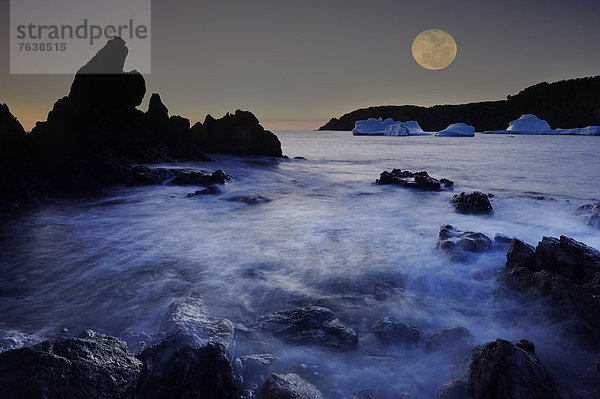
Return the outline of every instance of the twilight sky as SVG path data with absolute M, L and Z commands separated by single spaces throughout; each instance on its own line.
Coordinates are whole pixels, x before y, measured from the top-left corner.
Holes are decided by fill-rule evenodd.
M 141 109 L 146 110 L 150 92 L 158 92 L 171 112 L 198 121 L 208 113 L 216 117 L 239 108 L 252 111 L 269 129 L 315 129 L 331 118 L 361 107 L 394 104 L 432 105 L 502 99 L 532 84 L 600 74 L 600 26 L 597 21 L 600 14 L 600 0 L 510 0 L 498 1 L 476 0 L 416 1 L 390 0 L 302 0 L 217 0 L 195 1 L 152 1 L 152 75 L 146 75 L 147 94 Z M 69 92 L 72 75 L 9 75 L 9 1 L 0 0 L 0 103 L 6 102 L 28 131 L 38 120 L 44 120 L 55 101 Z M 436 71 L 422 69 L 411 56 L 411 44 L 417 34 L 428 28 L 439 28 L 451 33 L 458 45 L 458 56 L 448 68 Z M 136 65 L 126 65 L 127 71 Z

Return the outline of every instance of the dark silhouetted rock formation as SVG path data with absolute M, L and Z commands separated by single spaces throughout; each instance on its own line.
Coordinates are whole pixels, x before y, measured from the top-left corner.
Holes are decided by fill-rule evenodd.
M 338 130 L 349 131 L 353 129 L 356 121 L 371 118 L 391 118 L 396 121 L 416 120 L 425 131 L 439 131 L 451 124 L 459 121 L 475 127 L 476 131 L 495 130 L 505 130 L 510 122 L 525 114 L 534 114 L 548 122 L 552 128 L 574 128 L 600 124 L 600 76 L 596 76 L 549 83 L 544 82 L 527 88 L 516 95 L 507 97 L 507 100 L 493 101 L 454 105 L 438 105 L 431 107 L 423 107 L 411 105 L 395 106 L 380 106 L 365 108 L 353 111 L 339 118 L 333 118 L 318 130 Z
M 493 248 L 492 240 L 482 233 L 469 231 L 465 232 L 460 231 L 449 225 L 445 225 L 440 228 L 438 239 L 437 247 L 448 254 L 454 261 L 466 261 L 468 258 L 468 253 L 478 253 L 487 251 Z
M 466 194 L 462 192 L 458 195 L 454 195 L 450 201 L 455 207 L 456 213 L 467 214 L 491 214 L 493 210 L 487 195 L 478 191 L 476 191 L 470 194 Z
M 372 332 L 382 341 L 389 344 L 394 344 L 413 345 L 418 343 L 420 339 L 420 333 L 417 327 L 405 324 L 392 317 L 386 317 L 377 321 L 370 327 L 370 331 Z
M 431 191 L 440 191 L 442 188 L 442 183 L 446 187 L 451 187 L 455 184 L 451 180 L 445 179 L 438 180 L 429 176 L 426 171 L 417 172 L 403 171 L 399 169 L 394 169 L 390 172 L 384 171 L 380 174 L 380 178 L 375 181 L 376 184 L 385 185 L 398 185 L 404 187 L 413 188 Z
M 143 364 L 128 351 L 124 341 L 112 337 L 90 336 L 83 338 L 60 338 L 43 342 L 32 347 L 12 350 L 0 354 L 0 397 L 5 399 L 18 398 L 130 398 L 133 393 Z
M 242 155 L 258 155 L 276 157 L 283 157 L 280 140 L 273 133 L 264 130 L 257 119 L 251 112 L 238 110 L 233 114 L 228 114 L 222 118 L 217 120 L 208 115 L 203 123 L 198 122 L 191 129 L 191 133 L 198 141 L 201 148 L 207 152 L 212 153 L 224 153 Z

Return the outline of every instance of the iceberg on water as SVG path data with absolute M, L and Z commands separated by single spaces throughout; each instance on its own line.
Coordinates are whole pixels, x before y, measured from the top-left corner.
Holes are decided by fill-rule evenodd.
M 550 126 L 545 120 L 539 119 L 536 115 L 530 114 L 524 114 L 518 119 L 510 122 L 507 131 L 510 131 L 512 133 L 519 133 L 523 132 L 527 134 L 548 134 L 551 130 Z
M 445 129 L 435 134 L 435 136 L 442 137 L 474 137 L 475 127 L 471 126 L 464 123 L 455 123 L 450 125 Z
M 385 130 L 385 136 L 406 136 L 410 135 L 408 127 L 402 122 L 397 122 L 392 125 L 388 125 Z
M 388 118 L 382 121 L 382 118 L 370 118 L 366 120 L 358 120 L 355 122 L 355 126 L 352 131 L 354 135 L 384 135 L 387 127 L 395 124 L 392 118 Z
M 421 135 L 430 135 L 422 130 L 417 121 L 395 122 L 391 117 L 384 120 L 381 118 L 370 118 L 366 120 L 356 120 L 354 129 L 352 131 L 354 135 L 375 135 L 398 136 Z
M 582 128 L 558 129 L 551 129 L 547 121 L 540 119 L 535 115 L 531 114 L 524 114 L 518 120 L 511 121 L 507 130 L 489 131 L 485 131 L 486 134 L 511 134 L 534 135 L 600 135 L 600 126 L 590 126 Z

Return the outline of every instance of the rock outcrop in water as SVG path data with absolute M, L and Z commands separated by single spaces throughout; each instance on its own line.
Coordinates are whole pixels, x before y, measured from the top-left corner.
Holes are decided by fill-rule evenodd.
M 377 118 L 399 120 L 416 120 L 425 131 L 438 131 L 459 120 L 475 127 L 475 131 L 498 130 L 505 129 L 509 122 L 518 118 L 521 114 L 532 113 L 546 120 L 554 127 L 573 128 L 600 124 L 600 76 L 596 76 L 549 83 L 544 82 L 527 88 L 516 95 L 507 97 L 507 100 L 483 102 L 455 105 L 438 105 L 431 107 L 423 107 L 410 105 L 396 106 L 378 106 L 355 110 L 338 118 L 333 118 L 318 130 L 336 130 L 349 131 L 353 129 L 357 120 L 365 120 L 369 118 Z
M 261 390 L 260 399 L 321 399 L 324 397 L 321 393 L 315 386 L 304 380 L 295 374 L 270 374 L 266 380 Z
M 502 399 L 506 398 L 523 399 L 561 399 L 553 380 L 535 353 L 535 347 L 531 342 L 524 340 L 512 343 L 502 339 L 497 339 L 473 350 L 465 374 L 456 379 L 442 384 L 438 390 L 436 399 Z
M 130 398 L 133 393 L 143 364 L 130 353 L 124 341 L 115 338 L 91 334 L 83 338 L 60 338 L 43 342 L 32 347 L 12 350 L 0 354 L 0 397 L 5 399 L 36 398 Z
M 329 309 L 317 306 L 307 306 L 283 310 L 267 314 L 261 317 L 258 322 L 258 326 L 263 329 L 271 331 L 273 335 L 291 343 L 298 344 L 314 344 L 327 346 L 342 349 L 347 349 L 355 347 L 358 342 L 358 336 L 355 331 L 344 323 Z
M 600 202 L 592 204 L 586 204 L 579 207 L 575 212 L 576 215 L 579 216 L 582 221 L 588 225 L 595 228 L 600 229 Z
M 399 169 L 394 169 L 390 172 L 384 171 L 380 174 L 380 178 L 375 181 L 376 184 L 383 185 L 398 185 L 403 187 L 420 189 L 430 191 L 439 191 L 442 189 L 442 185 L 449 188 L 453 187 L 454 183 L 450 180 L 445 178 L 440 180 L 433 178 L 425 171 L 417 172 L 403 171 Z
M 506 255 L 506 283 L 532 296 L 546 299 L 549 305 L 547 310 L 551 318 L 559 320 L 577 320 L 577 328 L 566 329 L 563 333 L 569 335 L 576 334 L 575 340 L 585 349 L 596 351 L 600 346 L 600 294 L 600 251 L 565 236 L 558 238 L 544 237 L 535 248 L 517 239 L 513 239 Z
M 480 253 L 492 249 L 493 245 L 492 240 L 483 233 L 470 231 L 463 232 L 456 229 L 450 225 L 442 225 L 438 235 L 438 240 L 437 247 L 448 254 L 453 261 L 466 261 L 468 258 L 468 253 Z
M 146 90 L 144 77 L 136 71 L 124 72 L 123 68 L 128 51 L 122 38 L 114 37 L 75 75 L 69 94 L 57 101 L 45 122 L 38 122 L 30 134 L 26 134 L 4 104 L 0 109 L 0 141 L 2 145 L 0 164 L 0 200 L 18 203 L 42 198 L 45 194 L 58 195 L 66 193 L 95 191 L 108 185 L 130 183 L 137 164 L 182 161 L 206 161 L 211 160 L 203 153 L 209 151 L 235 154 L 283 157 L 280 143 L 275 135 L 263 129 L 256 118 L 249 112 L 240 111 L 217 120 L 209 116 L 204 124 L 197 124 L 192 130 L 188 119 L 177 116 L 170 116 L 159 95 L 153 93 L 146 113 L 135 108 L 143 101 Z
M 425 348 L 427 353 L 440 353 L 456 360 L 461 360 L 472 350 L 475 338 L 467 328 L 459 326 L 447 329 L 444 329 L 438 333 L 432 335 L 427 339 Z
M 467 214 L 491 214 L 493 210 L 487 195 L 478 191 L 476 191 L 470 194 L 466 194 L 462 192 L 458 195 L 454 195 L 450 201 L 455 207 L 456 213 Z
M 417 327 L 405 324 L 392 317 L 386 317 L 377 321 L 370 327 L 370 331 L 376 335 L 382 342 L 389 344 L 402 344 L 408 346 L 417 344 L 420 339 L 420 333 Z

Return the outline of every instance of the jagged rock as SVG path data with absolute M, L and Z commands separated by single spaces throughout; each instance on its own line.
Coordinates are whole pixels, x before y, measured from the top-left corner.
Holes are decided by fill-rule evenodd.
M 576 216 L 577 214 L 583 222 L 592 227 L 599 228 L 600 230 L 600 202 L 592 204 L 586 204 L 579 207 L 575 212 Z
M 444 329 L 440 332 L 429 337 L 426 342 L 426 352 L 431 353 L 438 352 L 459 360 L 467 355 L 472 349 L 474 342 L 474 337 L 468 329 L 463 327 L 455 327 L 448 329 Z
M 450 201 L 455 207 L 456 213 L 467 214 L 491 214 L 493 210 L 487 195 L 478 191 L 476 191 L 470 194 L 466 194 L 462 192 L 458 195 L 454 195 Z
M 533 296 L 546 298 L 549 302 L 548 312 L 550 316 L 556 319 L 569 320 L 574 319 L 579 320 L 587 324 L 600 336 L 600 286 L 600 252 L 568 237 L 563 236 L 559 239 L 545 236 L 535 249 L 517 239 L 513 240 L 507 254 L 506 269 L 508 273 L 506 277 L 508 284 Z M 596 348 L 600 343 L 596 340 Z
M 374 333 L 378 338 L 387 343 L 394 344 L 414 345 L 418 343 L 420 339 L 420 333 L 417 327 L 405 324 L 392 317 L 386 317 L 377 321 L 371 326 L 370 331 Z
M 190 172 L 184 171 L 177 174 L 170 182 L 171 184 L 176 185 L 197 185 L 208 186 L 216 184 L 224 184 L 228 180 L 232 178 L 220 169 L 214 172 L 210 175 L 199 172 Z
M 488 237 L 482 233 L 469 231 L 465 232 L 461 232 L 450 225 L 443 225 L 440 229 L 438 236 L 437 248 L 448 254 L 453 261 L 466 261 L 468 257 L 467 253 L 478 253 L 487 251 L 492 249 L 492 242 L 489 237 Z
M 133 392 L 143 364 L 128 351 L 125 341 L 116 338 L 96 335 L 83 338 L 59 338 L 37 344 L 32 347 L 12 350 L 0 354 L 0 397 L 7 399 L 16 398 L 57 398 L 61 397 L 76 398 L 130 398 Z
M 532 344 L 520 342 L 514 344 L 498 338 L 495 342 L 491 342 L 473 350 L 468 370 L 468 393 L 475 399 L 481 398 L 492 399 L 510 398 L 519 399 L 556 399 L 560 398 L 553 381 L 552 377 L 548 374 L 540 360 L 536 355 Z
M 146 89 L 143 76 L 136 71 L 124 72 L 123 67 L 128 54 L 128 50 L 123 39 L 119 37 L 114 37 L 85 65 L 79 69 L 72 84 L 69 96 L 73 103 L 82 106 L 106 110 L 132 110 L 142 102 Z
M 0 104 L 0 153 L 4 157 L 11 154 L 9 153 L 14 151 L 16 146 L 19 150 L 25 139 L 25 132 L 22 126 L 15 116 L 12 115 L 7 104 Z
M 295 374 L 270 374 L 267 378 L 261 390 L 261 399 L 322 399 L 323 397 L 320 391 L 315 386 L 304 380 Z
M 370 389 L 362 389 L 353 396 L 352 399 L 375 399 L 375 397 L 372 390 Z
M 225 352 L 225 347 L 220 344 L 209 343 L 205 347 L 195 348 L 184 346 L 173 353 L 166 363 L 161 374 L 154 379 L 148 378 L 148 370 L 146 365 L 136 391 L 136 397 L 141 399 L 176 398 L 234 399 L 240 398 L 239 389 L 235 380 L 232 368 Z
M 467 391 L 467 383 L 464 379 L 458 378 L 453 380 L 444 382 L 438 389 L 436 393 L 436 399 L 467 399 L 468 396 Z
M 197 122 L 191 129 L 191 134 L 197 139 L 202 150 L 211 153 L 223 153 L 241 155 L 258 155 L 283 158 L 281 144 L 277 136 L 269 131 L 265 131 L 257 119 L 251 112 L 238 110 L 233 114 L 226 114 L 224 117 L 217 120 L 208 115 L 203 123 Z
M 404 187 L 421 189 L 431 191 L 441 191 L 441 181 L 434 178 L 430 177 L 426 171 L 417 172 L 403 171 L 399 169 L 394 169 L 390 172 L 384 171 L 380 174 L 380 178 L 375 181 L 376 184 L 385 185 L 398 185 Z M 447 179 L 442 179 L 444 182 L 444 186 L 449 187 L 453 186 L 453 182 Z
M 298 344 L 318 344 L 343 349 L 355 347 L 358 341 L 358 337 L 355 331 L 339 320 L 331 310 L 326 308 L 315 306 L 308 306 L 284 310 L 279 311 L 267 314 L 261 317 L 258 322 L 258 326 L 263 329 L 270 331 L 276 336 L 288 342 Z
M 168 112 L 168 108 L 163 104 L 159 94 L 157 93 L 153 93 L 150 98 L 147 113 L 146 111 L 146 116 L 153 121 L 158 123 L 165 122 L 169 119 Z
M 240 356 L 234 363 L 234 368 L 235 374 L 238 378 L 240 387 L 243 387 L 246 391 L 244 397 L 252 398 L 262 385 L 271 371 L 272 364 L 280 359 L 272 354 L 255 354 Z

